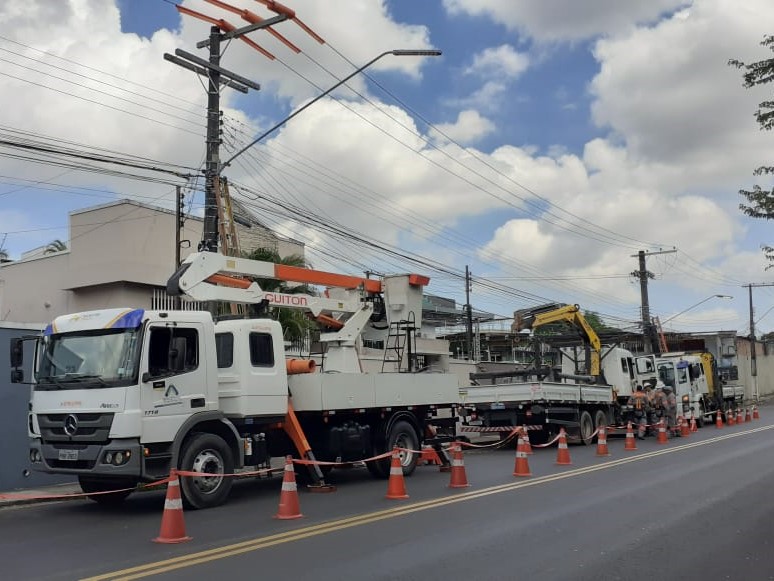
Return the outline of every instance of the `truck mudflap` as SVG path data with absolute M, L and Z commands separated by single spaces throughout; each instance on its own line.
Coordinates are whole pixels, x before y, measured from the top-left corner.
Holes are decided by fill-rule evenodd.
M 288 407 L 285 419 L 282 423 L 283 429 L 290 438 L 294 445 L 301 459 L 308 460 L 316 463 L 316 459 L 295 413 L 292 403 L 292 398 L 288 398 Z M 323 473 L 318 464 L 312 463 L 306 466 L 311 482 L 307 488 L 312 492 L 334 492 L 337 488 L 325 482 Z

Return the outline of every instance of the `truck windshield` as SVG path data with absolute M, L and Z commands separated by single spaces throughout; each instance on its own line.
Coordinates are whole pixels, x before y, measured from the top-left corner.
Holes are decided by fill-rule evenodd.
M 658 366 L 658 374 L 659 378 L 663 383 L 672 387 L 673 389 L 675 386 L 675 371 L 673 363 L 660 363 Z
M 138 329 L 105 330 L 49 335 L 42 340 L 36 380 L 38 389 L 75 389 L 83 387 L 114 387 L 136 383 L 138 363 Z

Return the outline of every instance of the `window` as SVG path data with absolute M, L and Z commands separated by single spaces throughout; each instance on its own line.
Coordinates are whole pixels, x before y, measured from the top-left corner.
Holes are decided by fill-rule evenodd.
M 651 373 L 655 371 L 653 361 L 651 358 L 645 357 L 638 357 L 636 361 L 637 372 L 641 374 L 644 373 Z
M 622 370 L 625 374 L 626 373 L 629 371 L 628 367 L 628 363 L 626 358 L 620 358 Z
M 192 371 L 198 367 L 198 334 L 195 329 L 171 327 L 152 327 L 150 331 L 149 344 L 149 355 L 148 370 L 151 376 L 164 376 L 184 373 Z
M 216 348 L 217 366 L 219 369 L 232 367 L 233 363 L 233 349 L 234 339 L 232 333 L 216 333 L 215 337 L 216 343 Z
M 274 356 L 272 336 L 266 333 L 251 333 L 249 339 L 250 357 L 252 365 L 258 367 L 270 367 L 274 366 Z

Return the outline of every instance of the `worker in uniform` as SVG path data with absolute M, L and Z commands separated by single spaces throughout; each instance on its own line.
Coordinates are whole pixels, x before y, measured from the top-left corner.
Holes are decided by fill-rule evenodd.
M 628 400 L 628 404 L 631 408 L 633 412 L 634 420 L 638 427 L 638 431 L 637 435 L 638 439 L 644 439 L 647 421 L 648 411 L 648 401 L 642 385 L 637 385 L 636 390 Z
M 644 389 L 648 403 L 647 421 L 648 427 L 646 431 L 646 435 L 653 435 L 655 431 L 653 427 L 656 423 L 656 395 L 652 383 L 647 383 Z
M 666 410 L 668 406 L 668 400 L 667 396 L 664 392 L 665 385 L 662 380 L 657 381 L 655 389 L 653 393 L 654 405 L 652 417 L 652 423 L 655 427 L 654 432 L 658 430 L 657 426 L 662 419 L 666 422 Z
M 679 430 L 676 430 L 677 424 L 677 402 L 675 393 L 671 386 L 668 384 L 664 386 L 663 390 L 666 397 L 665 414 L 667 421 L 667 431 L 668 435 L 676 434 L 678 437 L 680 434 Z

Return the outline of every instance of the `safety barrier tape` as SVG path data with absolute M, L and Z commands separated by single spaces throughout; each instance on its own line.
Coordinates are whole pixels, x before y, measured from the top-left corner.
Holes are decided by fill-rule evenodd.
M 353 461 L 343 462 L 308 460 L 309 459 L 292 459 L 293 464 L 306 465 L 331 466 L 347 466 L 357 462 L 369 462 L 391 457 L 393 452 L 391 451 L 365 459 Z M 405 450 L 407 451 L 421 454 L 421 452 L 403 448 L 396 448 L 399 450 Z
M 86 492 L 77 493 L 58 494 L 46 494 L 40 495 L 28 494 L 8 493 L 0 494 L 0 500 L 52 500 L 83 497 L 88 497 L 140 490 L 146 488 L 150 488 L 170 482 L 170 477 L 165 478 L 151 483 L 146 483 L 133 487 L 104 491 L 84 493 Z
M 525 428 L 529 431 L 540 431 L 544 429 L 542 425 L 527 425 L 523 426 L 461 426 L 459 431 L 466 432 L 477 432 L 481 433 L 500 432 L 508 432 L 518 428 Z
M 226 477 L 234 477 L 259 476 L 269 474 L 276 472 L 281 472 L 284 468 L 269 468 L 252 471 L 242 471 L 235 473 L 213 473 L 189 471 L 178 470 L 177 472 L 178 476 L 193 477 L 211 477 L 215 476 Z

